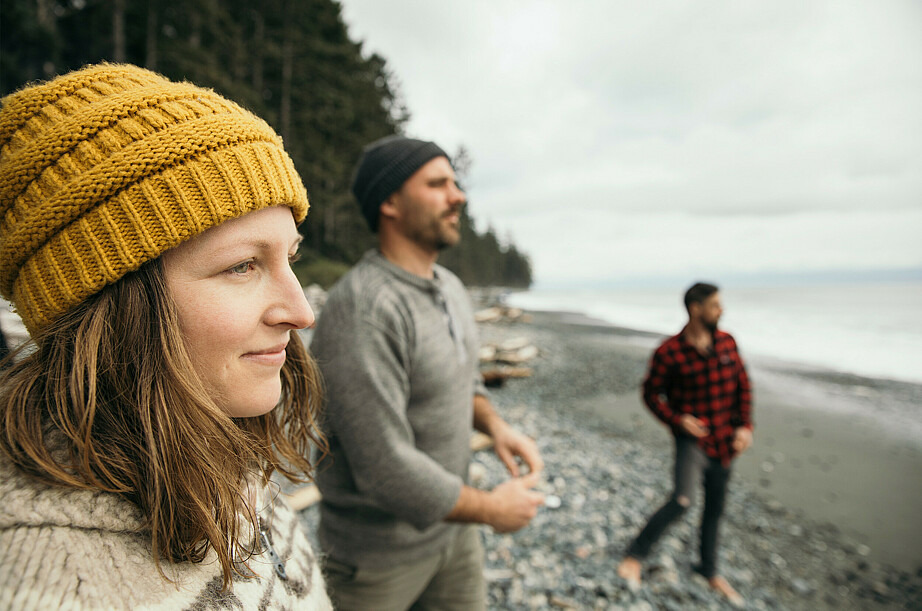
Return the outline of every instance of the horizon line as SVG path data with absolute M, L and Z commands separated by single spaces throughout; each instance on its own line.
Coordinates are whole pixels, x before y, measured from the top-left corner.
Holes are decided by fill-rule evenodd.
M 751 272 L 727 271 L 704 274 L 693 272 L 682 274 L 673 273 L 658 275 L 610 277 L 595 279 L 559 279 L 543 280 L 538 276 L 529 290 L 541 289 L 573 288 L 664 287 L 679 284 L 684 286 L 695 281 L 709 281 L 726 285 L 769 285 L 773 284 L 798 285 L 813 283 L 822 284 L 830 284 L 856 282 L 865 283 L 877 283 L 922 281 L 922 266 L 908 267 L 880 268 L 859 270 L 823 269 L 790 271 L 768 270 Z

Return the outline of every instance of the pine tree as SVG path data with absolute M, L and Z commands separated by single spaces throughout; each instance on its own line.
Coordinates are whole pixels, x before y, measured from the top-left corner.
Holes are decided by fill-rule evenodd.
M 410 115 L 386 60 L 377 54 L 365 55 L 362 44 L 350 40 L 339 3 L 332 0 L 261 0 L 257 5 L 247 0 L 185 0 L 179 3 L 162 0 L 5 0 L 0 28 L 0 95 L 6 95 L 28 82 L 50 78 L 98 61 L 124 61 L 153 69 L 174 80 L 187 80 L 213 89 L 263 117 L 283 136 L 286 148 L 307 185 L 311 204 L 308 222 L 303 225 L 305 265 L 325 259 L 351 265 L 375 242 L 350 192 L 351 175 L 365 145 L 381 137 L 401 132 Z M 530 267 L 521 264 L 519 252 L 502 248 L 491 230 L 480 236 L 467 210 L 462 215 L 462 246 L 445 254 L 444 260 L 469 284 L 505 283 L 530 284 Z M 468 172 L 471 164 L 470 154 L 462 147 L 454 159 L 461 174 Z

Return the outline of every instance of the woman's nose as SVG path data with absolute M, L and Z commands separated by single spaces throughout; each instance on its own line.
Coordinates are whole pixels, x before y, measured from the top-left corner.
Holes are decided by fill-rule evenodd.
M 287 324 L 297 329 L 310 328 L 315 324 L 315 315 L 294 272 L 286 266 L 278 280 L 275 303 L 269 313 L 267 322 L 274 325 L 279 324 Z

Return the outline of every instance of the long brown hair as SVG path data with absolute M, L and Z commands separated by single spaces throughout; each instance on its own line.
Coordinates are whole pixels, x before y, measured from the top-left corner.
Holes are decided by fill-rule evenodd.
M 0 449 L 24 472 L 52 484 L 109 491 L 125 497 L 142 509 L 150 532 L 154 561 L 162 575 L 161 560 L 201 562 L 212 548 L 221 562 L 225 588 L 231 583 L 235 563 L 247 557 L 252 541 L 241 541 L 241 514 L 253 524 L 253 513 L 244 510 L 243 483 L 255 473 L 265 484 L 276 469 L 294 482 L 310 479 L 312 444 L 325 453 L 328 445 L 316 425 L 322 400 L 321 379 L 313 361 L 295 333 L 291 334 L 282 375 L 282 396 L 276 409 L 255 418 L 231 418 L 216 405 L 195 370 L 182 336 L 177 311 L 164 282 L 159 257 L 97 293 L 37 334 L 32 351 L 0 375 Z

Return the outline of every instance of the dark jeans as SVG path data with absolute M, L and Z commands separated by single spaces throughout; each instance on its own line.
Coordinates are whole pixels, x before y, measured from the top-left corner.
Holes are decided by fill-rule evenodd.
M 675 485 L 673 495 L 650 519 L 644 528 L 628 549 L 627 555 L 639 559 L 645 559 L 652 547 L 665 531 L 667 527 L 684 514 L 693 501 L 696 488 L 703 477 L 705 493 L 705 502 L 701 525 L 700 546 L 701 565 L 695 569 L 707 579 L 716 575 L 718 532 L 719 521 L 723 511 L 727 487 L 731 468 L 722 466 L 719 460 L 708 457 L 691 436 L 677 435 L 675 439 Z

